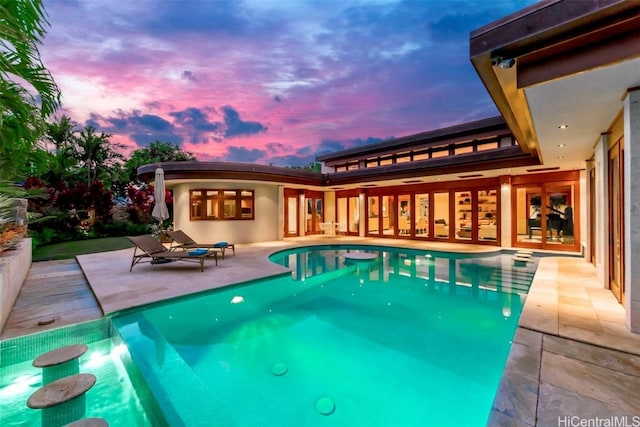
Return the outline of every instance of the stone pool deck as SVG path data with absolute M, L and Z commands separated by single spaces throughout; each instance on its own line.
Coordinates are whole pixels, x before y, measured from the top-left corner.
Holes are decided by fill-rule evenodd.
M 541 259 L 519 321 L 519 325 L 492 411 L 488 425 L 509 427 L 528 426 L 545 426 L 612 425 L 631 426 L 640 422 L 640 335 L 629 332 L 625 325 L 625 312 L 611 292 L 600 287 L 596 278 L 595 267 L 580 258 L 560 257 L 547 257 Z M 625 421 L 621 424 L 602 424 L 604 419 Z M 601 424 L 596 424 L 596 418 L 600 419 Z
M 624 310 L 609 291 L 599 288 L 594 267 L 580 258 L 559 255 L 541 259 L 520 320 L 519 326 L 488 424 L 494 426 L 558 426 L 563 417 L 595 418 L 640 416 L 640 335 L 628 332 L 624 323 Z M 268 254 L 278 250 L 312 244 L 357 243 L 459 252 L 492 252 L 500 249 L 492 246 L 349 237 L 291 239 L 256 244 L 236 245 L 236 256 L 229 254 L 216 265 L 212 259 L 206 261 L 204 272 L 200 272 L 198 264 L 176 262 L 164 265 L 140 264 L 129 271 L 133 249 L 79 256 L 78 262 L 89 284 L 83 288 L 70 262 L 57 273 L 54 262 L 47 266 L 36 262 L 11 314 L 1 339 L 94 319 L 106 314 L 170 298 L 273 275 L 286 274 L 287 270 L 268 261 Z M 59 286 L 49 286 L 57 279 L 65 283 L 73 282 L 75 287 L 64 290 Z M 38 320 L 55 318 L 54 324 L 38 325 Z

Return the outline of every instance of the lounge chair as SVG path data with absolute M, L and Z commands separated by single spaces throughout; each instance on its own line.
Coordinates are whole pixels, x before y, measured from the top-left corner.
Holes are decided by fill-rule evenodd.
M 172 245 L 175 241 L 176 245 L 171 247 L 174 249 L 185 249 L 183 250 L 200 248 L 209 249 L 220 250 L 222 255 L 222 259 L 224 259 L 226 249 L 231 249 L 235 255 L 235 245 L 227 242 L 220 242 L 208 244 L 197 243 L 189 236 L 181 230 L 176 230 L 166 232 L 173 241 Z
M 217 266 L 217 252 L 208 250 L 194 251 L 183 251 L 177 252 L 169 250 L 160 242 L 151 235 L 141 235 L 139 236 L 127 237 L 135 246 L 134 252 L 130 269 L 132 271 L 133 266 L 139 263 L 146 262 L 153 264 L 160 264 L 172 261 L 178 261 L 195 262 L 199 263 L 203 272 L 204 267 L 204 260 L 209 257 L 214 257 Z

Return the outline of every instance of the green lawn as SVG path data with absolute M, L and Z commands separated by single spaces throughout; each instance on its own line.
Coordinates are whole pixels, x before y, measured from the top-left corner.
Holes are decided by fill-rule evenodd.
M 116 250 L 133 247 L 132 243 L 124 237 L 109 237 L 104 238 L 67 242 L 48 245 L 36 248 L 32 255 L 32 261 L 56 260 L 73 258 L 78 255 Z

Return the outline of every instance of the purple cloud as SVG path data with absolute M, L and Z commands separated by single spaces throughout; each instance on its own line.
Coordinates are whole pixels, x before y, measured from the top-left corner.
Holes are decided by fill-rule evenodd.
M 222 110 L 224 114 L 224 122 L 226 126 L 225 137 L 229 138 L 241 135 L 248 135 L 266 131 L 268 129 L 259 122 L 245 121 L 241 120 L 238 112 L 230 106 L 223 106 Z

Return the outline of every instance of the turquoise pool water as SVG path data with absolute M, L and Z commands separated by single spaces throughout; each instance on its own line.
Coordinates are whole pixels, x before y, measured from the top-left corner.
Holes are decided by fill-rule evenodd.
M 110 318 L 8 340 L 2 341 L 0 347 L 0 426 L 41 426 L 42 411 L 28 408 L 26 404 L 29 397 L 42 385 L 42 369 L 32 367 L 32 360 L 50 350 L 71 344 L 86 343 L 89 349 L 80 359 L 80 372 L 94 374 L 97 379 L 96 384 L 86 393 L 86 417 L 101 417 L 108 421 L 110 426 L 162 426 L 166 423 L 143 379 L 130 361 L 127 348 L 113 331 Z
M 472 256 L 364 246 L 324 246 L 285 251 L 272 256 L 272 260 L 290 268 L 295 274 L 229 287 L 116 315 L 113 321 L 170 425 L 265 426 L 392 426 L 485 425 L 536 263 L 529 263 L 527 267 L 514 267 L 510 255 Z M 344 262 L 347 252 L 374 252 L 378 258 L 372 262 L 356 263 Z

